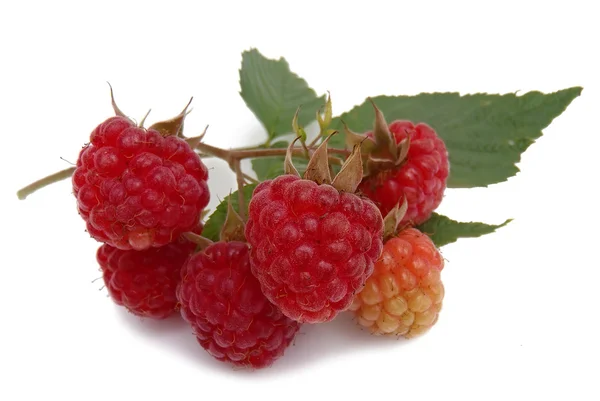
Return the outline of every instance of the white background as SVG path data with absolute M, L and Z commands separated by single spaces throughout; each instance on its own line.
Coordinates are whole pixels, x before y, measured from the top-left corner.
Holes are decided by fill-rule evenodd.
M 600 95 L 597 54 L 598 20 L 591 2 L 476 2 L 472 4 L 412 2 L 291 2 L 130 2 L 105 0 L 101 2 L 28 1 L 2 2 L 0 13 L 1 198 L 2 272 L 0 276 L 0 400 L 119 400 L 320 399 L 324 398 L 389 400 L 468 399 L 600 399 L 597 381 L 599 371 L 599 275 L 597 198 Z M 319 326 L 304 326 L 293 347 L 269 370 L 249 372 L 215 361 L 197 345 L 190 329 L 176 319 L 166 323 L 139 320 L 113 305 L 102 287 L 94 255 L 98 246 L 85 232 L 67 180 L 18 202 L 15 190 L 42 176 L 69 166 L 61 157 L 73 162 L 92 129 L 111 114 L 106 80 L 113 84 L 120 107 L 137 120 L 151 107 L 149 123 L 176 115 L 193 94 L 194 110 L 185 122 L 188 135 L 210 124 L 207 143 L 224 147 L 257 144 L 264 139 L 261 127 L 239 97 L 238 72 L 242 51 L 252 46 L 270 58 L 286 57 L 292 68 L 320 93 L 331 90 L 335 115 L 373 95 L 445 91 L 502 93 L 535 90 L 549 92 L 580 85 L 585 90 L 522 157 L 521 173 L 502 184 L 474 190 L 448 190 L 440 211 L 458 220 L 498 223 L 511 216 L 515 221 L 495 234 L 479 239 L 463 239 L 442 249 L 447 262 L 443 277 L 447 292 L 439 324 L 425 336 L 409 341 L 372 338 L 357 328 L 348 315 Z M 210 160 L 212 207 L 236 184 L 224 163 Z

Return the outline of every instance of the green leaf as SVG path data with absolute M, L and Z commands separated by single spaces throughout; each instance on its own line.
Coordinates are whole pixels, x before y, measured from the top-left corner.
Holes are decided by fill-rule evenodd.
M 538 138 L 542 135 L 542 130 L 564 111 L 574 98 L 581 94 L 582 88 L 574 87 L 549 94 L 538 92 L 530 92 L 520 96 L 513 94 L 498 95 L 486 94 L 476 94 L 461 96 L 457 93 L 424 93 L 414 96 L 381 96 L 372 98 L 384 114 L 388 123 L 398 119 L 407 119 L 416 123 L 423 122 L 432 126 L 445 142 L 449 153 L 450 163 L 450 175 L 447 187 L 460 188 L 479 187 L 505 181 L 520 170 L 514 164 L 520 161 L 521 154 Z M 354 132 L 365 132 L 373 129 L 374 114 L 372 105 L 368 101 L 333 120 L 332 127 L 342 132 L 342 118 L 348 125 Z M 343 135 L 337 135 L 333 140 L 332 146 L 343 146 Z
M 256 174 L 258 180 L 262 181 L 273 178 L 283 173 L 284 169 L 284 157 L 278 157 L 264 157 L 252 159 L 251 162 L 252 167 Z M 285 148 L 288 146 L 288 142 L 284 141 L 279 141 L 274 143 L 269 147 L 276 148 Z
M 445 216 L 433 213 L 431 217 L 424 223 L 417 227 L 421 231 L 429 236 L 436 245 L 438 247 L 457 241 L 458 238 L 472 238 L 491 233 L 500 228 L 508 224 L 513 219 L 509 219 L 499 225 L 492 225 L 476 222 L 457 222 Z
M 302 126 L 306 126 L 316 118 L 316 110 L 325 103 L 325 96 L 317 97 L 316 92 L 307 85 L 306 81 L 291 71 L 285 59 L 274 60 L 266 58 L 255 49 L 242 53 L 242 66 L 240 72 L 240 82 L 241 90 L 240 94 L 248 106 L 262 123 L 267 131 L 269 144 L 276 137 L 292 132 L 292 120 L 297 109 L 301 106 L 297 122 Z
M 262 181 L 274 178 L 279 175 L 283 174 L 284 168 L 284 157 L 264 157 L 262 158 L 252 159 L 251 161 L 252 167 L 256 174 L 258 180 Z
M 226 218 L 228 205 L 228 200 L 231 196 L 232 207 L 239 212 L 239 204 L 238 191 L 236 191 L 225 197 L 208 219 L 202 232 L 202 236 L 203 236 L 213 241 L 219 241 L 220 232 Z M 243 189 L 246 207 L 247 208 L 253 192 L 257 184 L 245 185 Z
M 256 173 L 258 181 L 262 181 L 275 178 L 280 175 L 284 174 L 284 157 L 272 157 L 268 158 L 252 159 L 252 167 Z M 294 165 L 301 174 L 303 174 L 307 166 L 307 160 L 303 158 L 298 158 L 294 157 L 293 160 Z
M 275 178 L 280 175 L 284 174 L 284 157 L 278 157 L 264 157 L 253 159 L 251 160 L 252 167 L 256 174 L 259 181 L 262 181 Z M 302 173 L 306 170 L 307 162 L 306 158 L 297 157 L 293 157 L 293 162 L 297 169 Z M 285 148 L 290 144 L 285 141 L 279 141 L 272 144 L 270 148 Z

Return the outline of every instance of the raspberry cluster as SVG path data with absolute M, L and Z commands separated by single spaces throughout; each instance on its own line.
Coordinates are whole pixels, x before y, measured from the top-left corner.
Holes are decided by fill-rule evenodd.
M 240 161 L 227 151 L 202 144 L 202 138 L 184 138 L 182 130 L 186 110 L 173 119 L 145 128 L 123 115 L 112 100 L 117 115 L 98 125 L 81 151 L 71 179 L 77 207 L 91 237 L 102 243 L 96 255 L 108 293 L 114 302 L 138 317 L 161 320 L 174 316 L 184 319 L 200 346 L 215 359 L 242 367 L 265 368 L 283 356 L 303 324 L 327 323 L 343 312 L 354 313 L 359 324 L 374 334 L 412 337 L 427 331 L 438 319 L 444 294 L 440 274 L 445 263 L 431 239 L 413 225 L 425 221 L 442 200 L 449 169 L 444 143 L 429 126 L 400 120 L 388 125 L 377 107 L 375 129 L 363 134 L 349 133 L 351 149 L 337 149 L 338 167 L 331 166 L 326 126 L 332 118 L 319 119 L 323 138 L 318 146 L 296 148 L 294 140 L 285 151 L 284 174 L 257 184 L 249 198 L 237 194 L 238 212 L 231 203 L 232 195 L 203 223 L 204 210 L 209 203 L 208 172 L 197 149 L 226 159 L 235 170 Z M 302 150 L 309 163 L 302 175 L 295 167 L 292 157 Z M 242 191 L 246 176 L 236 169 Z M 296 118 L 291 126 L 301 138 Z
M 133 314 L 143 318 L 164 319 L 178 312 L 179 302 L 176 297 L 176 289 L 180 281 L 180 269 L 196 249 L 196 244 L 182 237 L 183 233 L 201 234 L 203 227 L 201 220 L 202 212 L 209 202 L 208 171 L 199 156 L 183 137 L 181 132 L 186 110 L 172 120 L 158 123 L 148 128 L 136 124 L 119 110 L 113 100 L 113 106 L 117 115 L 102 122 L 90 134 L 89 141 L 80 152 L 72 178 L 72 186 L 79 212 L 91 237 L 102 243 L 96 254 L 105 285 L 112 300 Z

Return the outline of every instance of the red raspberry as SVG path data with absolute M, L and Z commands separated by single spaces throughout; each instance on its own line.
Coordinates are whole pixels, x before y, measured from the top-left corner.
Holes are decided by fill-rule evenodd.
M 428 236 L 413 228 L 408 228 L 385 243 L 381 257 L 375 264 L 374 272 L 367 281 L 366 285 L 356 297 L 350 309 L 354 311 L 358 319 L 359 324 L 370 329 L 373 334 L 383 334 L 402 335 L 408 338 L 418 335 L 426 331 L 436 323 L 444 295 L 444 288 L 439 276 L 444 266 L 444 259 Z
M 291 342 L 299 328 L 299 324 L 285 317 L 262 293 L 258 282 L 250 270 L 248 246 L 244 242 L 233 241 L 214 243 L 201 252 L 194 255 L 182 270 L 182 280 L 177 292 L 183 318 L 192 325 L 200 345 L 218 360 L 231 362 L 235 365 L 262 368 L 271 364 L 282 355 Z
M 410 144 L 406 162 L 397 169 L 380 171 L 371 176 L 365 177 L 359 186 L 359 190 L 375 202 L 384 216 L 406 196 L 408 203 L 408 210 L 403 221 L 419 224 L 427 220 L 431 214 L 441 203 L 449 171 L 448 154 L 445 145 L 432 128 L 423 123 L 415 125 L 409 121 L 398 120 L 388 126 L 397 144 L 409 136 Z M 373 137 L 373 133 L 368 131 L 367 136 Z
M 97 260 L 102 270 L 104 282 L 112 299 L 119 305 L 123 305 L 132 313 L 138 316 L 159 319 L 164 319 L 177 311 L 176 287 L 180 281 L 182 266 L 195 249 L 195 244 L 179 238 L 179 240 L 159 248 L 151 248 L 143 251 L 127 250 L 120 250 L 104 243 L 97 251 Z
M 88 231 L 93 238 L 120 249 L 142 250 L 167 244 L 184 232 L 189 231 L 197 224 L 201 212 L 209 203 L 209 190 L 206 182 L 208 175 L 207 169 L 198 156 L 184 140 L 173 136 L 163 137 L 156 130 L 136 127 L 128 118 L 113 116 L 97 127 L 90 136 L 91 143 L 84 147 L 79 156 L 72 181 L 79 212 L 86 222 Z
M 285 315 L 299 322 L 317 323 L 331 320 L 341 311 L 349 307 L 356 291 L 361 288 L 372 271 L 374 261 L 379 257 L 382 247 L 383 224 L 381 214 L 372 202 L 350 193 L 340 192 L 330 185 L 323 185 L 292 175 L 282 175 L 273 180 L 264 181 L 256 187 L 249 205 L 249 217 L 245 232 L 251 247 L 251 261 L 253 272 L 260 282 L 263 291 L 267 298 L 281 309 Z

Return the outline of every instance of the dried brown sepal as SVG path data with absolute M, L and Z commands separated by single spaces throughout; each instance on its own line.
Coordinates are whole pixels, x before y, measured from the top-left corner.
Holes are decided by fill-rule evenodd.
M 408 205 L 406 197 L 405 196 L 402 205 L 396 204 L 394 208 L 385 216 L 384 221 L 384 242 L 390 238 L 396 235 L 398 231 L 398 227 L 400 223 L 404 217 L 407 211 Z
M 379 171 L 395 169 L 397 165 L 395 161 L 388 158 L 380 158 L 369 156 L 366 162 L 366 174 L 368 175 L 373 174 Z
M 192 149 L 195 149 L 202 141 L 206 133 L 209 126 L 207 125 L 199 136 L 188 138 L 184 138 L 184 139 Z
M 198 250 L 202 250 L 213 244 L 213 243 L 214 242 L 207 238 L 203 237 L 202 236 L 192 232 L 186 232 L 182 234 L 187 240 L 197 245 L 198 246 Z
M 338 133 L 338 131 L 334 129 L 327 129 L 323 135 L 321 136 L 323 137 L 327 137 L 333 134 Z
M 108 83 L 110 89 L 111 103 L 111 104 L 116 116 L 123 117 L 129 119 L 129 117 L 123 113 L 117 105 L 114 98 L 114 94 L 112 86 L 109 81 Z
M 229 196 L 228 201 L 228 208 L 226 218 L 222 228 L 220 232 L 220 237 L 221 241 L 229 242 L 230 241 L 238 241 L 245 242 L 246 240 L 244 232 L 245 230 L 245 224 L 243 220 L 240 215 L 236 212 L 232 205 L 231 200 L 231 196 Z
M 387 123 L 383 114 L 370 97 L 369 100 L 372 104 L 375 112 L 375 121 L 373 134 L 379 151 L 381 151 L 382 155 L 391 156 L 395 156 L 397 153 L 397 146 L 395 141 L 390 131 Z
M 311 180 L 319 184 L 331 184 L 332 181 L 331 176 L 327 150 L 329 139 L 338 132 L 336 131 L 328 136 L 319 146 L 312 155 L 308 162 L 306 170 L 303 177 L 305 179 Z
M 158 122 L 149 127 L 149 129 L 153 129 L 157 131 L 164 137 L 172 136 L 183 137 L 183 128 L 185 117 L 192 111 L 188 109 L 193 99 L 193 96 L 180 114 L 175 117 L 166 121 Z
M 290 144 L 287 149 L 286 154 L 284 161 L 284 170 L 285 174 L 291 174 L 300 177 L 300 174 L 294 165 L 292 157 L 295 144 L 299 137 L 296 137 Z
M 341 166 L 344 164 L 344 160 L 339 157 L 333 156 L 330 155 L 328 158 L 330 165 L 336 165 Z
M 353 148 L 355 145 L 360 144 L 361 146 L 361 155 L 364 157 L 369 155 L 375 148 L 376 144 L 374 140 L 370 138 L 365 135 L 359 134 L 349 129 L 346 123 L 342 120 L 343 128 L 344 126 L 346 144 L 349 148 Z
M 398 146 L 396 158 L 396 165 L 398 166 L 402 164 L 406 161 L 410 146 L 410 138 L 408 135 L 407 138 L 406 138 L 399 143 Z
M 333 187 L 340 191 L 351 193 L 355 192 L 363 177 L 363 163 L 361 157 L 361 145 L 356 143 L 351 153 L 342 166 L 341 169 L 334 178 L 332 184 Z
M 209 215 L 210 214 L 210 210 L 209 209 L 205 209 L 201 212 L 200 217 L 200 221 L 203 221 L 205 217 Z

